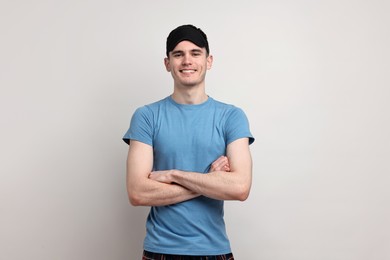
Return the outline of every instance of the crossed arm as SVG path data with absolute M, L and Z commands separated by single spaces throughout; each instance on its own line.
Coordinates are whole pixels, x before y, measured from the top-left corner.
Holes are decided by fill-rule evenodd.
M 252 162 L 249 149 L 248 138 L 242 138 L 230 143 L 227 147 L 227 155 L 221 157 L 214 161 L 208 174 L 202 174 L 195 172 L 187 172 L 174 169 L 165 171 L 156 171 L 152 172 L 153 160 L 153 151 L 151 146 L 137 141 L 131 140 L 127 162 L 127 188 L 130 201 L 132 205 L 139 206 L 160 206 L 174 204 L 194 198 L 201 195 L 220 200 L 244 200 L 248 197 L 251 185 L 252 167 Z

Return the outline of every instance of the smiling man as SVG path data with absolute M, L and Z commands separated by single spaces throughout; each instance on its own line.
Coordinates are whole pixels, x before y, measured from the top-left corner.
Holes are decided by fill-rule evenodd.
M 249 124 L 244 112 L 239 108 L 216 100 L 206 94 L 205 87 L 206 71 L 212 68 L 213 58 L 210 52 L 206 33 L 192 25 L 184 25 L 172 30 L 167 39 L 165 65 L 166 69 L 173 76 L 173 94 L 163 99 L 139 108 L 133 114 L 129 129 L 122 139 L 129 144 L 127 164 L 127 186 L 130 203 L 135 206 L 151 206 L 146 225 L 146 236 L 144 242 L 143 260 L 154 259 L 234 259 L 226 231 L 223 213 L 224 200 L 237 200 L 244 201 L 249 195 L 252 178 L 252 161 L 249 146 L 254 140 L 249 128 Z

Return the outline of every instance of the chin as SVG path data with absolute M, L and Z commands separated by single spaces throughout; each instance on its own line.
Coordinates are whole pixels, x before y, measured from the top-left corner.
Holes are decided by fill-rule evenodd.
M 193 87 L 199 85 L 199 82 L 195 82 L 183 81 L 178 82 L 181 83 L 179 84 L 185 87 Z

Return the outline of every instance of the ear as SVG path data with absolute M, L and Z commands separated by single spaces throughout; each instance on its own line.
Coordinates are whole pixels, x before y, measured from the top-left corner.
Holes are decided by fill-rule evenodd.
M 164 63 L 167 71 L 170 72 L 171 71 L 169 58 L 164 58 Z
M 211 55 L 210 54 L 207 58 L 207 70 L 210 70 L 212 67 L 213 60 L 213 56 Z

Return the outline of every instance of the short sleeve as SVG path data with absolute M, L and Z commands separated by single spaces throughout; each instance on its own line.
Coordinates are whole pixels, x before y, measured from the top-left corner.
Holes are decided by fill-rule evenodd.
M 225 128 L 226 142 L 228 144 L 238 139 L 247 137 L 248 139 L 249 137 L 249 144 L 253 143 L 255 139 L 251 133 L 250 131 L 249 122 L 243 110 L 237 107 L 233 107 L 233 108 L 229 114 L 225 124 Z
M 153 144 L 153 115 L 151 110 L 145 106 L 137 109 L 134 113 L 131 119 L 129 128 L 123 137 L 123 141 L 129 144 L 130 140 L 136 140 L 152 146 Z

